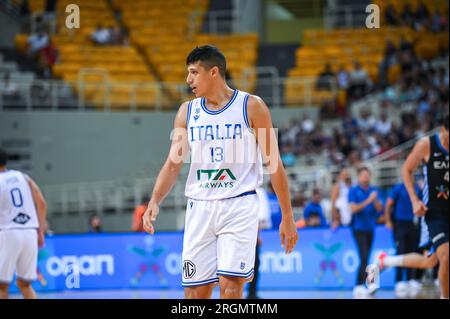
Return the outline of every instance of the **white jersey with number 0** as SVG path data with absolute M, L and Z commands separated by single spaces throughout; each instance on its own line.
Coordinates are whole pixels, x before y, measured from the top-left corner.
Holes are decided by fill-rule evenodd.
M 262 183 L 262 176 L 263 172 L 261 154 L 255 136 L 250 128 L 247 113 L 247 105 L 249 94 L 241 91 L 235 90 L 231 99 L 224 107 L 216 111 L 207 109 L 204 98 L 198 98 L 191 101 L 188 106 L 187 127 L 191 158 L 190 172 L 186 183 L 185 194 L 189 198 L 199 200 L 216 200 L 234 197 L 246 192 L 256 190 Z
M 0 230 L 13 229 L 38 228 L 39 225 L 35 206 L 33 200 L 31 189 L 24 174 L 15 170 L 7 170 L 0 173 Z

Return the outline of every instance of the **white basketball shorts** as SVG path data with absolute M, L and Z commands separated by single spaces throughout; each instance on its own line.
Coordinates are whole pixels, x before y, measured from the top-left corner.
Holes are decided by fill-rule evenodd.
M 37 268 L 38 248 L 37 229 L 12 229 L 8 230 L 0 230 L 0 283 L 11 283 L 15 272 L 18 278 L 24 281 L 33 281 L 37 279 Z
M 239 277 L 251 281 L 253 277 L 255 258 L 255 253 L 258 230 L 258 217 L 259 203 L 256 193 L 229 199 L 206 201 L 188 199 L 183 244 L 183 258 L 182 287 L 188 287 L 204 285 L 219 282 L 219 276 Z

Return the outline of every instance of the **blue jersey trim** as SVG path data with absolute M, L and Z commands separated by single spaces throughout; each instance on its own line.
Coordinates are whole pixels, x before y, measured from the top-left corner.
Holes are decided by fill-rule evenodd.
M 214 111 L 207 109 L 207 108 L 205 104 L 205 98 L 202 98 L 201 101 L 201 105 L 204 111 L 208 114 L 212 115 L 216 115 L 221 113 L 224 111 L 233 103 L 237 96 L 238 91 L 239 90 L 235 89 L 232 97 L 228 103 L 221 109 L 220 110 Z
M 188 108 L 186 122 L 186 129 L 188 129 L 188 128 L 191 112 L 192 102 L 194 101 L 190 101 L 188 105 Z
M 249 125 L 247 110 L 249 94 L 247 94 L 244 99 L 243 106 L 243 110 L 244 120 L 248 128 L 250 128 L 250 123 Z
M 436 134 L 435 136 L 437 143 L 438 147 L 443 151 L 445 155 L 449 155 L 449 152 L 445 149 L 441 143 L 439 136 L 439 134 Z

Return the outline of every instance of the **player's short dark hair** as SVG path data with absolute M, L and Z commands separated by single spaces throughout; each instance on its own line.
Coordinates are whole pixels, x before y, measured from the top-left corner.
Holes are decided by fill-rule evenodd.
M 205 45 L 198 47 L 198 46 L 191 51 L 187 57 L 186 62 L 186 66 L 197 62 L 201 62 L 204 67 L 208 70 L 217 65 L 220 74 L 225 80 L 226 76 L 226 59 L 222 52 L 217 48 L 213 46 L 209 45 Z
M 443 117 L 442 122 L 442 124 L 448 132 L 449 128 L 449 114 L 447 114 L 447 115 Z
M 8 156 L 6 152 L 5 150 L 4 152 L 4 150 L 0 148 L 0 166 L 5 166 L 7 163 Z
M 360 166 L 362 167 L 358 167 L 357 172 L 358 176 L 361 172 L 366 171 L 370 174 L 371 173 L 369 168 L 366 166 Z

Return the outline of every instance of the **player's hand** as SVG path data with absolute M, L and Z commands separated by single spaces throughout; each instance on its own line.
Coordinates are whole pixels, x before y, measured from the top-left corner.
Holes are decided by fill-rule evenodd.
M 377 191 L 372 191 L 369 196 L 368 198 L 368 202 L 371 203 L 375 201 L 377 199 L 378 193 Z
M 388 229 L 393 229 L 393 224 L 391 220 L 387 220 L 385 223 L 385 227 Z
M 424 203 L 422 201 L 418 200 L 413 202 L 413 210 L 415 215 L 420 217 L 425 215 L 428 209 Z
M 293 250 L 298 240 L 298 234 L 295 223 L 293 218 L 288 218 L 284 219 L 284 217 L 281 222 L 279 227 L 279 231 L 281 242 L 282 247 L 285 249 L 286 254 L 290 254 Z
M 38 232 L 38 247 L 40 248 L 44 247 L 45 243 L 45 235 L 43 230 L 39 229 L 38 228 L 37 234 Z
M 144 230 L 153 235 L 154 233 L 154 228 L 153 223 L 156 219 L 157 216 L 159 212 L 159 206 L 155 203 L 150 202 L 148 205 L 147 209 L 142 218 L 143 220 L 143 226 Z
M 333 221 L 331 227 L 332 230 L 336 230 L 340 225 L 341 224 L 337 221 Z

